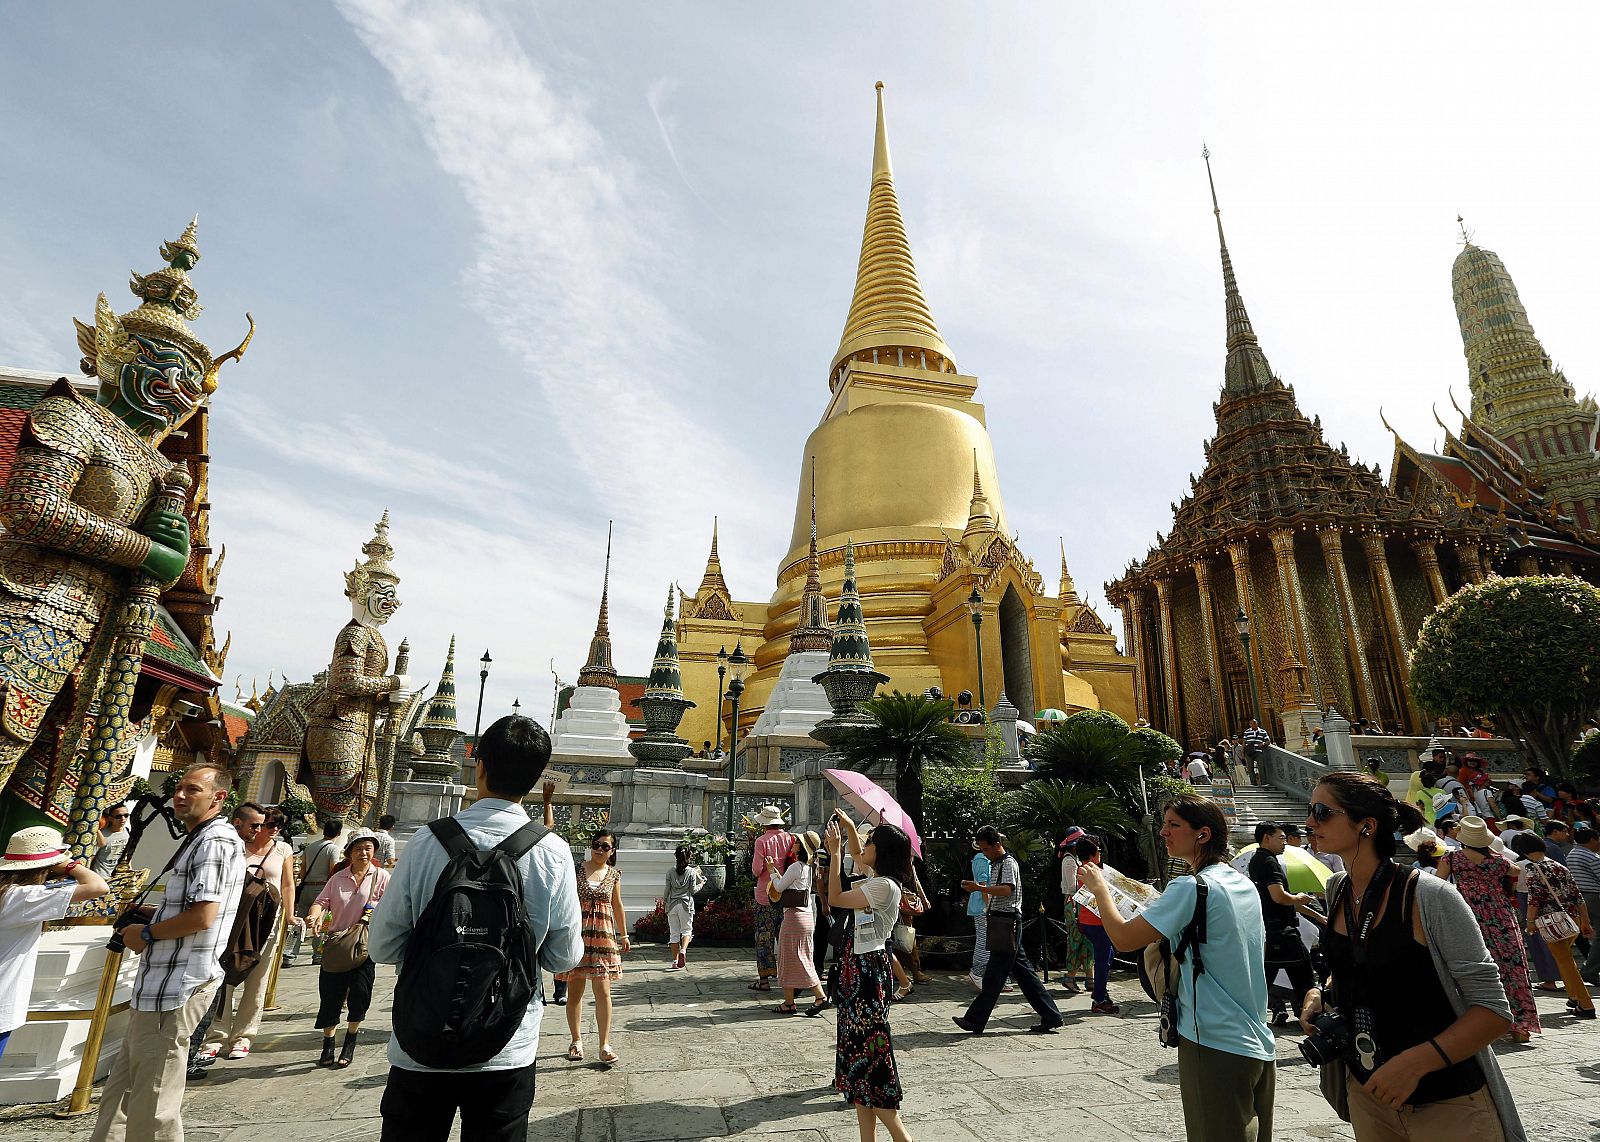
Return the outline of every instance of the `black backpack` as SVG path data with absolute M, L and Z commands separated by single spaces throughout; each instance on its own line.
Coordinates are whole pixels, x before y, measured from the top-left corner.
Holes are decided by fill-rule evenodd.
M 226 986 L 236 986 L 242 983 L 259 964 L 265 949 L 272 937 L 277 921 L 280 894 L 278 886 L 251 872 L 253 868 L 258 874 L 263 866 L 259 863 L 246 869 L 240 900 L 228 941 L 220 957 Z
M 431 822 L 428 827 L 444 847 L 449 860 L 407 942 L 393 1001 L 393 1031 L 405 1053 L 425 1067 L 457 1069 L 486 1062 L 503 1050 L 519 1028 L 529 1003 L 540 987 L 538 963 L 523 897 L 523 879 L 517 864 L 550 830 L 532 820 L 490 850 L 480 852 L 454 817 Z

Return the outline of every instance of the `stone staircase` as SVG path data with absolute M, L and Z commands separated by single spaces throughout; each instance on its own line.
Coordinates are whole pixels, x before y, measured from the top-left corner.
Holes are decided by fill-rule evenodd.
M 1234 785 L 1234 797 L 1237 810 L 1236 827 L 1250 829 L 1259 822 L 1264 821 L 1303 823 L 1308 811 L 1308 804 L 1306 800 L 1272 786 L 1260 785 Z

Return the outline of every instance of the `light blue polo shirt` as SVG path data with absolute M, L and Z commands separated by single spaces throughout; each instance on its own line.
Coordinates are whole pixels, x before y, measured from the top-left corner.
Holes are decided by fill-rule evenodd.
M 1204 969 L 1196 992 L 1192 955 L 1185 954 L 1179 982 L 1179 1034 L 1187 1040 L 1227 1053 L 1268 1061 L 1276 1059 L 1275 1039 L 1266 1021 L 1268 997 L 1264 969 L 1264 926 L 1258 893 L 1250 880 L 1227 864 L 1212 864 L 1201 873 L 1207 885 L 1206 940 L 1202 950 Z M 1197 895 L 1194 875 L 1174 879 L 1159 899 L 1146 908 L 1142 917 L 1166 937 L 1175 949 L 1194 911 Z

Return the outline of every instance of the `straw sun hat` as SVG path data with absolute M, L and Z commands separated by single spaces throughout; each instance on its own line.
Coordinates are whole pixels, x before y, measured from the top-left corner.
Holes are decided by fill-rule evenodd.
M 1475 815 L 1470 815 L 1461 819 L 1456 838 L 1463 846 L 1476 849 L 1486 849 L 1490 847 L 1492 836 L 1484 819 Z
M 71 851 L 65 846 L 62 833 L 47 826 L 36 826 L 19 830 L 11 836 L 6 845 L 4 857 L 0 859 L 0 871 L 18 871 L 52 867 L 72 859 Z

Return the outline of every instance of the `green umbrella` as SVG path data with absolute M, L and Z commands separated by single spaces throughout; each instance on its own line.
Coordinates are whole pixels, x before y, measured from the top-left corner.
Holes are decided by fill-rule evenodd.
M 1063 722 L 1069 717 L 1067 713 L 1055 708 L 1047 708 L 1036 713 L 1034 720 L 1036 724 L 1043 722 L 1048 723 Z
M 1286 868 L 1289 891 L 1322 895 L 1332 871 L 1313 854 L 1302 848 L 1288 845 L 1278 859 Z M 1235 868 L 1246 873 L 1250 856 L 1258 847 L 1255 843 L 1240 849 L 1233 862 Z

